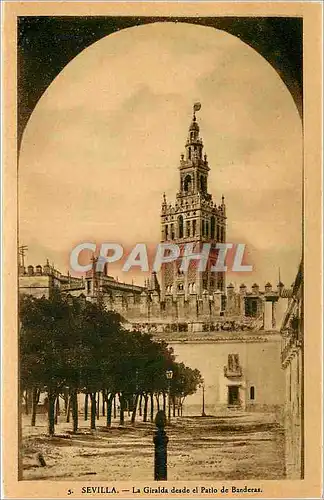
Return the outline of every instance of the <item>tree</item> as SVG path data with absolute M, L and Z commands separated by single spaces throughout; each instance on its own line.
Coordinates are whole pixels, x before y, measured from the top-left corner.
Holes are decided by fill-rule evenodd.
M 176 397 L 178 400 L 182 415 L 182 410 L 184 401 L 187 396 L 193 394 L 197 391 L 198 386 L 203 383 L 203 379 L 199 370 L 188 367 L 182 363 L 176 363 L 174 366 L 174 375 L 172 379 L 171 388 L 171 394 L 175 401 Z

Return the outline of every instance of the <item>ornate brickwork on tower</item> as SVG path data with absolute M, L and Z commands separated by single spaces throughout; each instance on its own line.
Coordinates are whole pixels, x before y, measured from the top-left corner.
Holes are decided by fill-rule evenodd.
M 180 247 L 182 253 L 184 249 L 184 244 L 192 243 L 194 253 L 199 253 L 204 243 L 210 243 L 212 249 L 205 272 L 199 270 L 199 263 L 196 259 L 191 261 L 187 272 L 181 272 L 180 267 L 181 260 L 166 264 L 162 267 L 161 278 L 161 297 L 163 301 L 168 294 L 174 296 L 183 295 L 187 301 L 190 294 L 196 294 L 200 298 L 204 292 L 210 295 L 217 291 L 225 292 L 225 277 L 223 272 L 211 271 L 211 267 L 216 264 L 217 252 L 215 245 L 219 242 L 225 242 L 226 234 L 226 210 L 223 196 L 220 206 L 214 203 L 212 196 L 208 191 L 208 173 L 210 169 L 207 157 L 203 150 L 203 142 L 200 136 L 200 131 L 195 114 L 200 108 L 200 104 L 196 103 L 194 107 L 193 117 L 189 129 L 187 141 L 185 145 L 185 154 L 182 154 L 179 167 L 180 179 L 180 184 L 175 203 L 168 204 L 164 194 L 163 198 L 161 216 L 161 242 L 177 243 Z

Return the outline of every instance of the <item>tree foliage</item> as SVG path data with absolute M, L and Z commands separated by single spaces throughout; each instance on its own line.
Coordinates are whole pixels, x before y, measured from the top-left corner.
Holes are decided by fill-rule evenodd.
M 114 312 L 106 311 L 102 304 L 73 298 L 64 298 L 60 293 L 55 293 L 48 299 L 23 295 L 20 300 L 20 382 L 22 390 L 33 391 L 39 395 L 39 391 L 47 391 L 49 422 L 49 433 L 54 434 L 55 400 L 61 395 L 70 399 L 67 412 L 72 405 L 73 429 L 77 431 L 78 423 L 77 393 L 83 393 L 90 395 L 91 409 L 91 428 L 95 428 L 95 419 L 97 411 L 96 394 L 101 392 L 107 405 L 107 425 L 110 425 L 113 399 L 118 395 L 120 404 L 120 422 L 123 423 L 125 407 L 133 408 L 132 422 L 135 421 L 136 409 L 139 399 L 143 397 L 146 405 L 146 420 L 148 396 L 151 396 L 151 420 L 153 416 L 153 396 L 165 395 L 169 388 L 165 370 L 172 370 L 174 375 L 172 381 L 172 395 L 183 400 L 189 394 L 194 393 L 201 380 L 200 372 L 187 367 L 182 363 L 176 363 L 173 351 L 166 343 L 153 341 L 151 335 L 127 330 L 123 327 L 120 315 Z

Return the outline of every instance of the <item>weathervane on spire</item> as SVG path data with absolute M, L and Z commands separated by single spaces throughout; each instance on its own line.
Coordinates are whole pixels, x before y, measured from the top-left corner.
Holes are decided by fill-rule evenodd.
M 195 113 L 201 109 L 201 103 L 199 102 L 195 102 L 193 106 L 193 114 L 195 120 Z

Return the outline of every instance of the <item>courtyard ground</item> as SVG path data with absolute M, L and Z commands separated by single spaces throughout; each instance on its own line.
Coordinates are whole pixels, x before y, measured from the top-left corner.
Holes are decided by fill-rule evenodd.
M 124 427 L 119 427 L 117 420 L 110 429 L 106 429 L 104 416 L 97 420 L 97 430 L 90 432 L 89 421 L 84 422 L 80 415 L 80 430 L 75 435 L 71 431 L 71 423 L 67 424 L 62 416 L 61 421 L 56 427 L 56 436 L 49 438 L 46 434 L 47 421 L 45 415 L 37 415 L 36 427 L 30 427 L 30 418 L 23 415 L 21 456 L 22 460 L 23 479 L 99 481 L 124 480 L 148 481 L 153 479 L 153 459 L 154 453 L 153 442 L 154 424 L 138 422 L 133 427 L 127 420 Z M 284 478 L 284 441 L 283 432 L 272 414 L 241 413 L 235 412 L 216 417 L 175 417 L 166 429 L 169 438 L 168 455 L 168 480 L 259 479 L 277 479 Z M 37 461 L 37 455 L 41 451 L 47 465 L 42 468 Z

